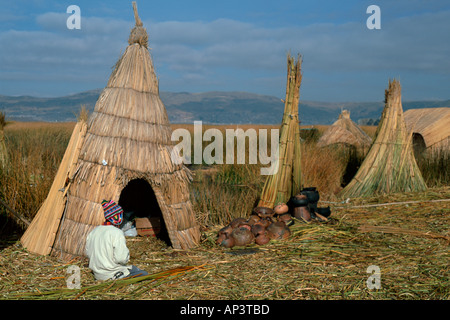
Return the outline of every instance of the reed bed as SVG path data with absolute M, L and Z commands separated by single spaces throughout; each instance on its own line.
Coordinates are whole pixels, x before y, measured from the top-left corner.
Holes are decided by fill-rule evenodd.
M 33 218 L 47 196 L 49 190 L 70 138 L 74 123 L 55 124 L 41 123 L 8 123 L 4 129 L 5 143 L 8 156 L 8 160 L 5 166 L 0 166 L 0 198 L 13 209 L 29 220 Z M 0 210 L 2 223 L 0 227 L 1 234 L 8 234 L 10 230 L 14 229 L 15 219 L 10 219 L 7 211 L 2 206 Z

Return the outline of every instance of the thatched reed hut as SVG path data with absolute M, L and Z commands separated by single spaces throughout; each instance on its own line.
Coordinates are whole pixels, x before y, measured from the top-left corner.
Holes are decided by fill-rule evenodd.
M 338 120 L 333 123 L 322 135 L 318 141 L 317 144 L 318 147 L 323 147 L 337 145 L 341 145 L 353 147 L 357 150 L 362 153 L 368 151 L 372 142 L 372 138 L 368 135 L 355 123 L 351 120 L 350 115 L 350 111 L 346 110 L 342 110 L 341 114 L 339 116 Z
M 348 185 L 341 191 L 340 196 L 345 197 L 356 197 L 395 192 L 420 191 L 426 190 L 426 185 L 416 162 L 413 152 L 411 134 L 407 131 L 403 115 L 403 110 L 401 100 L 401 88 L 400 84 L 397 80 L 389 81 L 389 86 L 385 93 L 385 106 L 376 132 L 374 141 L 358 171 Z
M 406 126 L 409 132 L 412 132 L 414 151 L 417 156 L 424 153 L 446 152 L 450 152 L 450 108 L 425 108 L 423 109 L 411 109 L 406 111 L 404 115 Z
M 285 107 L 280 130 L 279 147 L 279 156 L 276 165 L 278 169 L 276 173 L 268 176 L 262 191 L 258 204 L 259 207 L 265 207 L 272 208 L 279 202 L 287 202 L 291 196 L 299 192 L 302 187 L 301 158 L 300 132 L 298 107 L 299 105 L 299 91 L 302 79 L 301 66 L 301 59 L 300 54 L 296 60 L 289 54 L 287 58 L 287 77 L 286 90 Z
M 82 123 L 75 128 L 73 145 L 69 143 L 66 162 L 63 162 L 54 184 L 56 195 L 50 191 L 49 197 L 57 198 L 58 206 L 51 205 L 40 210 L 22 238 L 22 243 L 28 250 L 42 254 L 50 254 L 66 259 L 84 255 L 85 239 L 91 230 L 104 222 L 104 213 L 101 204 L 103 199 L 116 201 L 127 212 L 133 211 L 138 215 L 160 218 L 162 227 L 168 244 L 175 248 L 188 249 L 198 244 L 200 236 L 199 226 L 196 221 L 190 200 L 189 185 L 191 178 L 189 170 L 182 164 L 172 162 L 171 153 L 174 146 L 171 140 L 171 129 L 166 110 L 159 96 L 159 86 L 148 47 L 148 35 L 137 13 L 135 3 L 133 3 L 136 25 L 132 30 L 128 41 L 129 45 L 115 66 L 106 87 L 102 92 L 89 119 L 84 134 Z

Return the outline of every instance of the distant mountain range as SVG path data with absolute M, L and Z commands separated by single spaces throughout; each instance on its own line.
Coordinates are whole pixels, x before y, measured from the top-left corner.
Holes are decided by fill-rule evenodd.
M 207 124 L 280 124 L 284 108 L 284 104 L 279 97 L 243 92 L 219 92 L 215 91 L 202 93 L 172 92 L 160 92 L 161 99 L 165 105 L 171 123 L 193 123 L 193 121 L 202 121 Z M 102 90 L 96 89 L 62 97 L 50 98 L 43 98 L 28 96 L 0 96 L 0 110 L 6 114 L 7 120 L 24 121 L 35 121 L 56 122 L 74 121 L 83 104 L 91 113 Z M 384 105 L 383 101 L 375 102 L 331 102 L 301 101 L 299 107 L 299 114 L 302 125 L 322 124 L 326 125 L 335 122 L 342 109 L 350 110 L 352 120 L 361 124 L 372 123 L 380 117 Z M 403 110 L 422 108 L 450 107 L 450 100 L 443 101 L 417 101 L 403 102 Z

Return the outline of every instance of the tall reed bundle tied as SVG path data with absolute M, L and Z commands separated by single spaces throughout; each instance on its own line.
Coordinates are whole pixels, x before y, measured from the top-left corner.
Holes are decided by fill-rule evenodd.
M 302 78 L 301 69 L 301 58 L 299 54 L 296 61 L 289 53 L 287 60 L 287 78 L 285 107 L 280 131 L 279 148 L 279 157 L 277 161 L 278 171 L 274 174 L 268 176 L 264 185 L 258 205 L 260 207 L 267 207 L 272 208 L 276 203 L 285 202 L 293 195 L 300 191 L 302 183 L 301 166 L 301 155 L 300 134 L 298 110 L 299 98 L 299 90 Z
M 374 141 L 367 155 L 355 176 L 347 186 L 341 191 L 340 196 L 345 197 L 353 197 L 368 196 L 373 194 L 382 193 L 417 191 L 426 191 L 426 185 L 414 157 L 412 145 L 412 138 L 411 133 L 408 133 L 405 125 L 401 100 L 401 87 L 399 81 L 395 80 L 389 82 L 389 86 L 385 93 L 385 105 L 379 125 L 376 132 Z

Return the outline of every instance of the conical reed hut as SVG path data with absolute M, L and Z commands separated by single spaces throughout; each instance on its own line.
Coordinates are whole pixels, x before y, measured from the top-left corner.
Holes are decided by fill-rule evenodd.
M 286 90 L 285 107 L 280 130 L 279 147 L 279 156 L 277 161 L 278 171 L 274 174 L 268 176 L 265 183 L 259 200 L 258 207 L 264 207 L 273 208 L 277 203 L 281 202 L 286 203 L 290 197 L 298 193 L 302 187 L 301 160 L 301 154 L 300 133 L 298 108 L 299 102 L 299 90 L 302 78 L 301 67 L 301 58 L 299 55 L 296 60 L 289 54 L 287 58 L 287 79 Z
M 350 146 L 355 148 L 359 152 L 363 154 L 368 151 L 370 147 L 372 142 L 372 138 L 368 135 L 355 123 L 351 120 L 350 115 L 350 111 L 346 110 L 342 110 L 341 114 L 339 116 L 338 120 L 333 123 L 322 135 L 318 141 L 317 144 L 318 147 L 322 147 L 338 145 Z
M 414 157 L 412 146 L 412 138 L 405 125 L 401 100 L 401 88 L 400 84 L 397 80 L 389 81 L 389 86 L 385 93 L 385 106 L 376 132 L 374 141 L 364 160 L 355 176 L 347 186 L 341 191 L 340 196 L 345 197 L 352 197 L 369 196 L 375 194 L 397 192 L 420 191 L 426 190 L 426 185 Z
M 133 1 L 133 6 L 136 24 L 132 30 L 128 41 L 129 45 L 122 56 L 116 64 L 105 89 L 101 93 L 87 124 L 87 130 L 78 151 L 77 161 L 69 175 L 65 174 L 69 182 L 58 186 L 63 194 L 63 206 L 58 206 L 54 215 L 50 218 L 51 208 L 35 218 L 42 221 L 34 227 L 30 227 L 21 239 L 23 245 L 31 251 L 42 254 L 50 253 L 63 259 L 84 255 L 85 239 L 91 230 L 104 222 L 104 213 L 101 204 L 102 200 L 112 200 L 122 206 L 125 212 L 133 212 L 138 216 L 146 216 L 161 219 L 161 224 L 164 228 L 168 244 L 175 248 L 188 249 L 198 244 L 200 236 L 199 226 L 196 221 L 189 195 L 190 171 L 182 164 L 177 164 L 172 161 L 171 155 L 174 145 L 171 139 L 171 129 L 166 110 L 159 96 L 159 87 L 148 48 L 148 35 L 138 15 L 136 5 Z M 46 233 L 45 241 L 41 241 L 37 233 Z

